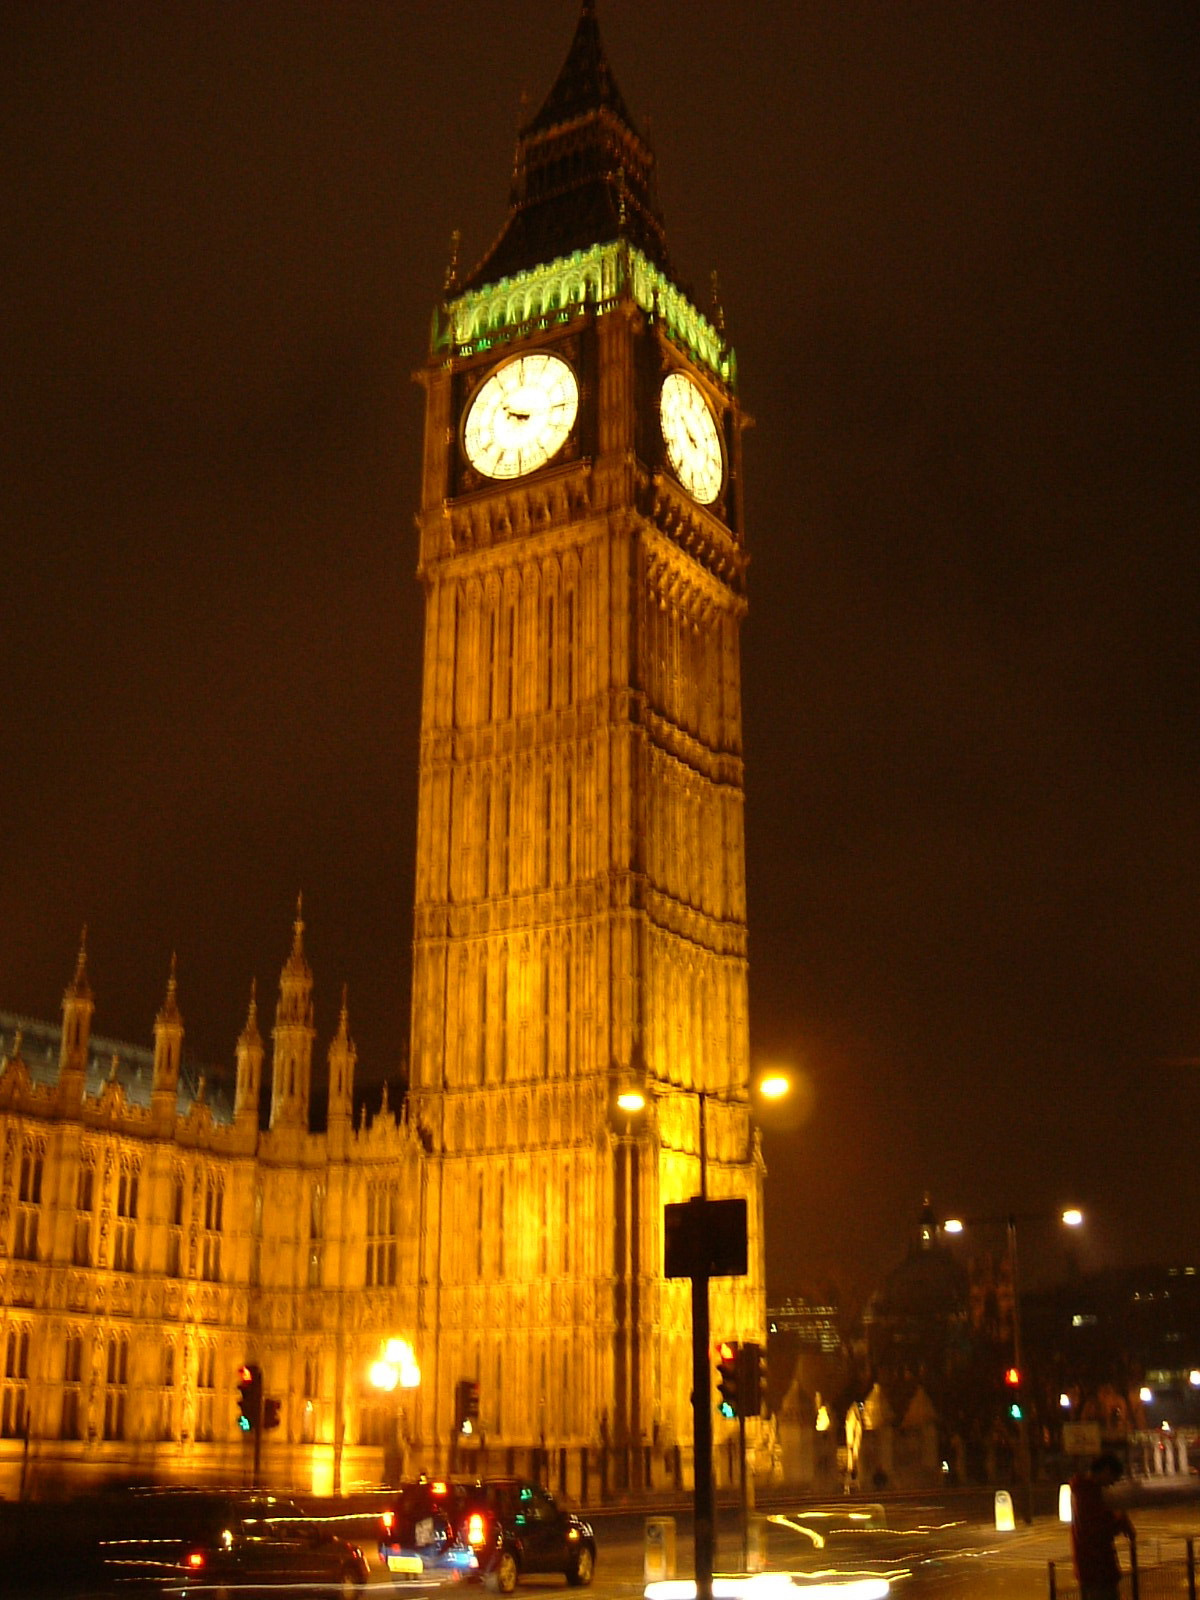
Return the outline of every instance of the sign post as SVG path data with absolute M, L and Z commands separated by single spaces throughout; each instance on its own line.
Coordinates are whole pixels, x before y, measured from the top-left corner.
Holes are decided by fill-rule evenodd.
M 710 1276 L 744 1276 L 747 1271 L 747 1204 L 744 1198 L 714 1200 L 698 1197 L 664 1207 L 665 1275 L 673 1278 L 687 1277 L 691 1279 L 694 1467 L 694 1552 L 696 1600 L 712 1600 L 715 1541 L 715 1515 L 712 1464 L 712 1372 L 711 1368 L 708 1289 Z

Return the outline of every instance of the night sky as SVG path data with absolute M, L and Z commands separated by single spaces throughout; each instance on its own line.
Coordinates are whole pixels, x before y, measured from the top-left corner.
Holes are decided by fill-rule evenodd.
M 1194 4 L 1100 0 L 599 0 L 600 29 L 626 103 L 650 127 L 674 268 L 704 304 L 716 268 L 753 428 L 746 449 L 751 590 L 744 644 L 753 1055 L 804 1074 L 791 1129 L 767 1129 L 769 1292 L 860 1294 L 902 1255 L 925 1189 L 942 1215 L 1047 1214 L 1070 1199 L 1092 1218 L 1068 1256 L 1050 1224 L 1021 1234 L 1030 1271 L 1200 1258 L 1200 893 L 1197 628 L 1197 12 Z M 455 227 L 472 265 L 502 224 L 522 91 L 539 103 L 567 53 L 578 1 L 9 3 L 3 8 L 0 460 L 0 1009 L 54 1018 L 87 921 L 98 1033 L 148 1044 L 174 949 L 190 1055 L 229 1066 L 255 974 L 269 1015 L 302 889 L 322 1063 L 346 980 L 362 1079 L 398 1081 L 406 1049 L 422 600 L 414 575 L 421 403 L 415 384 Z

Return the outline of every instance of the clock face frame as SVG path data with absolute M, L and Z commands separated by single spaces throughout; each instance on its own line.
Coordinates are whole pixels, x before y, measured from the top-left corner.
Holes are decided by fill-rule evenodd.
M 661 431 L 671 467 L 683 487 L 699 504 L 707 506 L 718 500 L 724 481 L 724 457 L 717 423 L 699 386 L 682 371 L 668 373 L 661 387 L 659 405 Z
M 579 407 L 579 385 L 573 369 L 561 357 L 544 352 L 531 352 L 504 362 L 483 381 L 466 410 L 462 439 L 464 451 L 472 466 L 485 477 L 499 480 L 520 478 L 549 462 L 562 448 L 575 424 Z

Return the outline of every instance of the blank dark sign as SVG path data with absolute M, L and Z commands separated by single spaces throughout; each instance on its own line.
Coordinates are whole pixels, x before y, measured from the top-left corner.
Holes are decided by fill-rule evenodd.
M 708 1200 L 695 1198 L 684 1202 L 667 1204 L 664 1208 L 664 1240 L 665 1274 L 668 1278 L 742 1276 L 747 1274 L 747 1201 L 743 1198 Z

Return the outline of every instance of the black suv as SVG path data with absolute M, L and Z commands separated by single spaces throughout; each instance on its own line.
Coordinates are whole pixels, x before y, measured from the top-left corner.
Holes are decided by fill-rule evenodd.
M 236 1491 L 149 1490 L 104 1497 L 94 1503 L 104 1514 L 93 1553 L 97 1582 L 105 1588 L 150 1588 L 179 1598 L 270 1589 L 283 1584 L 312 1591 L 333 1591 L 342 1600 L 356 1600 L 369 1578 L 368 1566 L 360 1548 L 336 1536 L 319 1518 L 306 1516 L 292 1501 L 266 1494 Z
M 558 1505 L 552 1494 L 536 1482 L 514 1478 L 487 1479 L 466 1491 L 464 1513 L 458 1526 L 459 1536 L 474 1554 L 477 1570 L 491 1591 L 510 1594 L 522 1573 L 562 1572 L 573 1587 L 589 1585 L 594 1575 L 596 1549 L 592 1525 L 577 1514 Z

